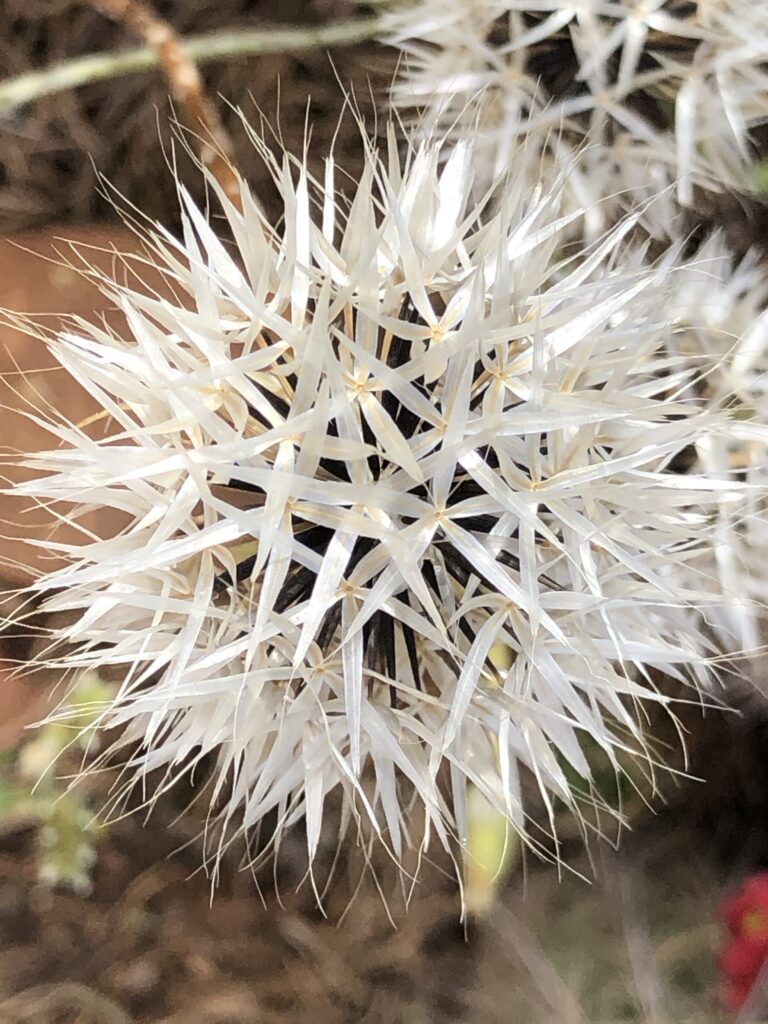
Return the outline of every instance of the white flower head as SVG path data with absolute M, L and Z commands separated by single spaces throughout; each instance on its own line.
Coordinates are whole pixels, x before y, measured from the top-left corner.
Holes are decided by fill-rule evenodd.
M 127 520 L 117 537 L 61 547 L 69 564 L 36 584 L 53 608 L 70 611 L 68 669 L 124 666 L 125 678 L 99 725 L 119 730 L 132 782 L 159 768 L 172 780 L 214 751 L 220 768 L 212 801 L 237 832 L 276 811 L 281 828 L 304 816 L 310 856 L 316 852 L 327 794 L 340 786 L 353 813 L 369 821 L 397 856 L 411 840 L 408 809 L 415 794 L 425 815 L 416 837 L 464 838 L 467 779 L 524 834 L 527 816 L 520 771 L 531 773 L 548 808 L 555 796 L 575 807 L 566 766 L 591 784 L 585 741 L 618 765 L 622 754 L 644 754 L 642 702 L 666 703 L 659 674 L 704 683 L 709 653 L 689 612 L 700 596 L 677 585 L 674 570 L 709 543 L 709 520 L 732 481 L 674 474 L 670 467 L 678 452 L 731 429 L 725 413 L 707 413 L 686 389 L 701 366 L 668 360 L 674 253 L 653 268 L 625 250 L 626 221 L 591 249 L 564 256 L 561 244 L 571 217 L 559 214 L 559 190 L 528 189 L 528 171 L 502 179 L 481 203 L 472 196 L 473 149 L 462 143 L 445 160 L 439 139 L 410 143 L 403 158 L 393 132 L 384 156 L 368 144 L 364 171 L 349 202 L 339 196 L 331 157 L 322 184 L 312 182 L 303 162 L 270 162 L 285 214 L 274 230 L 243 184 L 241 213 L 219 194 L 236 247 L 225 247 L 183 189 L 184 238 L 178 242 L 158 227 L 146 243 L 178 293 L 177 302 L 105 281 L 127 320 L 126 334 L 83 324 L 51 343 L 58 360 L 95 396 L 114 426 L 111 436 L 95 439 L 72 424 L 50 424 L 60 446 L 28 461 L 45 474 L 22 489 L 37 498 L 119 510 Z

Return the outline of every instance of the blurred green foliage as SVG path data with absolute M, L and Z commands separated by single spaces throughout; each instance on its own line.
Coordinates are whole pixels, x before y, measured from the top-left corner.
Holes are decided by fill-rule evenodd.
M 76 760 L 78 766 L 93 740 L 93 727 L 98 713 L 111 696 L 109 686 L 95 673 L 87 673 L 80 678 L 65 700 L 68 714 L 67 724 L 54 720 L 40 726 L 15 749 L 4 753 L 0 759 L 0 827 L 13 827 L 14 822 L 31 821 L 37 825 L 39 860 L 38 869 L 40 880 L 49 885 L 68 887 L 79 892 L 88 892 L 91 884 L 91 871 L 95 858 L 95 846 L 103 829 L 95 819 L 93 811 L 88 805 L 88 787 L 71 788 L 64 774 L 68 762 Z M 77 725 L 72 725 L 74 711 Z

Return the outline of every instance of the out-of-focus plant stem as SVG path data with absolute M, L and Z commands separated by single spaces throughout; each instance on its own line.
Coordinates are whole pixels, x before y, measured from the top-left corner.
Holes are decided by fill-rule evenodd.
M 380 20 L 376 18 L 358 18 L 317 26 L 278 27 L 260 30 L 233 29 L 181 38 L 189 59 L 202 63 L 270 53 L 296 52 L 355 44 L 375 37 L 380 29 Z M 43 97 L 91 83 L 156 68 L 159 62 L 157 51 L 148 45 L 133 49 L 85 56 L 0 82 L 0 115 L 7 114 L 24 104 Z

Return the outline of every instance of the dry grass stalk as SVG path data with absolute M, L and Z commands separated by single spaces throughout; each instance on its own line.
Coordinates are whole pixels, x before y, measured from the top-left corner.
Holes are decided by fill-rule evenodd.
M 148 5 L 138 0 L 89 0 L 91 6 L 113 20 L 129 28 L 156 52 L 159 63 L 168 81 L 173 97 L 180 105 L 189 127 L 200 134 L 201 159 L 237 209 L 241 209 L 240 190 L 237 177 L 233 169 L 233 146 L 215 106 L 206 94 L 203 82 L 196 65 L 190 56 L 180 38 L 169 23 L 154 13 Z

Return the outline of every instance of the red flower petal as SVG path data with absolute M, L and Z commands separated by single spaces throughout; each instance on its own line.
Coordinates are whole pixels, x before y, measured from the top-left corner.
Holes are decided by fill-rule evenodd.
M 741 922 L 745 913 L 750 909 L 750 903 L 742 890 L 739 890 L 736 894 L 723 901 L 720 907 L 720 916 L 723 921 L 730 932 L 735 935 L 740 933 L 741 927 Z
M 724 1008 L 730 1012 L 735 1013 L 739 1011 L 745 1004 L 750 994 L 751 985 L 727 985 L 721 992 L 721 1001 Z
M 722 902 L 719 913 L 730 934 L 719 957 L 719 964 L 725 983 L 721 993 L 721 1001 L 729 1011 L 737 1012 L 744 1006 L 768 959 L 768 872 L 762 872 L 748 878 L 737 892 Z
M 768 872 L 763 872 L 752 876 L 745 882 L 742 891 L 745 897 L 753 907 L 768 910 Z
M 751 983 L 755 979 L 768 955 L 768 944 L 753 941 L 748 937 L 734 939 L 728 943 L 722 952 L 719 959 L 720 968 L 729 979 L 736 979 L 747 980 Z
M 768 872 L 761 872 L 748 878 L 737 892 L 722 902 L 720 909 L 720 916 L 732 934 L 739 934 L 747 930 L 753 933 L 768 933 Z

